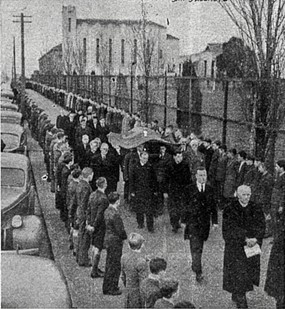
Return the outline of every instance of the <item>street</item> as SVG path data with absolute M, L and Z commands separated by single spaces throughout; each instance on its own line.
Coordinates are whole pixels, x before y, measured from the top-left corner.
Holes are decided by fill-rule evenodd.
M 172 233 L 167 211 L 155 220 L 155 233 L 151 234 L 145 230 L 138 230 L 134 214 L 130 213 L 124 206 L 122 201 L 120 208 L 127 233 L 136 232 L 141 233 L 146 240 L 145 246 L 146 254 L 151 257 L 158 256 L 164 257 L 167 261 L 167 275 L 180 280 L 180 292 L 178 300 L 189 300 L 198 308 L 217 308 L 226 309 L 237 308 L 231 299 L 231 295 L 222 289 L 223 264 L 223 256 L 224 242 L 222 236 L 221 227 L 222 211 L 219 212 L 219 226 L 217 230 L 212 230 L 208 240 L 205 244 L 203 255 L 203 271 L 205 279 L 202 284 L 198 284 L 195 279 L 195 275 L 191 269 L 191 258 L 189 246 L 189 241 L 184 241 L 182 229 L 176 234 Z M 124 304 L 124 296 L 105 296 L 102 292 L 102 279 L 91 279 L 90 274 L 91 268 L 78 267 L 71 250 L 69 250 L 68 235 L 63 223 L 59 217 L 59 212 L 54 205 L 54 193 L 50 193 L 50 184 L 41 178 L 46 174 L 43 153 L 36 141 L 29 139 L 30 156 L 35 176 L 39 198 L 51 243 L 55 261 L 62 270 L 69 287 L 74 307 L 87 308 L 122 308 Z M 249 308 L 257 309 L 264 308 L 274 308 L 275 304 L 274 299 L 267 296 L 263 290 L 266 275 L 267 265 L 271 247 L 272 237 L 264 240 L 261 259 L 261 279 L 260 286 L 253 291 L 247 294 Z M 32 90 L 27 90 L 28 96 L 40 107 L 44 109 L 53 123 L 60 110 L 54 103 Z M 100 268 L 104 270 L 105 254 L 103 250 Z M 122 181 L 118 186 L 118 191 L 122 194 Z M 124 253 L 128 250 L 127 242 L 124 244 Z M 122 282 L 119 283 L 123 289 Z

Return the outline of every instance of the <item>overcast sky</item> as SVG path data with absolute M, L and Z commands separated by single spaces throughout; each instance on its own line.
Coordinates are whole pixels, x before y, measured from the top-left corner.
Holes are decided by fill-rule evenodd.
M 1 62 L 2 70 L 8 71 L 9 76 L 11 71 L 13 53 L 12 48 L 13 36 L 15 36 L 16 44 L 17 73 L 20 73 L 21 64 L 20 63 L 20 23 L 13 23 L 13 20 L 20 20 L 12 15 L 18 15 L 22 12 L 26 15 L 30 15 L 33 17 L 26 20 L 32 20 L 32 24 L 25 24 L 25 33 L 26 73 L 28 77 L 35 69 L 38 69 L 38 58 L 54 46 L 60 43 L 62 39 L 61 22 L 61 15 L 62 5 L 66 5 L 71 4 L 76 6 L 77 14 L 79 18 L 136 19 L 140 19 L 140 6 L 141 0 L 1 0 L 1 21 L 2 25 L 1 34 Z M 220 42 L 221 43 L 227 41 L 230 37 L 239 35 L 236 28 L 217 2 L 198 2 L 186 0 L 145 0 L 148 12 L 148 18 L 166 26 L 167 17 L 169 20 L 169 27 L 168 32 L 180 38 L 180 55 L 195 53 L 204 50 L 208 43 Z

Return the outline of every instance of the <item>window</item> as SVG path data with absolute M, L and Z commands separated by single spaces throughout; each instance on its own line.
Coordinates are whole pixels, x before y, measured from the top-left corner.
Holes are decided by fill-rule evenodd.
M 109 63 L 112 63 L 112 39 L 109 39 Z
M 67 31 L 71 32 L 71 18 L 68 18 L 68 28 L 69 30 Z
M 163 57 L 163 52 L 160 48 L 159 53 L 159 58 L 162 59 Z
M 208 76 L 207 75 L 207 62 L 205 59 L 204 64 L 204 77 Z
M 84 38 L 83 41 L 83 61 L 84 65 L 86 65 L 87 59 L 87 47 L 86 38 Z
M 125 60 L 124 58 L 125 54 L 125 49 L 124 51 L 125 47 L 125 41 L 123 38 L 121 41 L 121 64 L 124 64 Z
M 133 63 L 136 63 L 137 61 L 137 39 L 135 39 L 134 42 L 134 52 L 133 59 Z
M 100 42 L 98 38 L 96 40 L 96 63 L 99 63 L 100 51 Z
M 211 66 L 211 77 L 214 78 L 215 65 L 215 61 L 213 59 Z

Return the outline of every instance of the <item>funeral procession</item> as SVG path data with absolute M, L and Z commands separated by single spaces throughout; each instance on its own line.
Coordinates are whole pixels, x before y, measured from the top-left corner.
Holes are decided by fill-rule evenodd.
M 1 308 L 96 308 L 285 309 L 285 8 L 285 0 L 1 0 L 1 89 L 0 111 L 1 119 Z

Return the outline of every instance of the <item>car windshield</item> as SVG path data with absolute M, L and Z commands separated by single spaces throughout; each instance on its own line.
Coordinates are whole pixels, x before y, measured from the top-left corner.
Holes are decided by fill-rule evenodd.
M 25 184 L 25 175 L 24 170 L 15 168 L 8 168 L 2 167 L 1 170 L 1 186 L 4 187 L 23 187 Z
M 1 138 L 6 145 L 4 151 L 6 150 L 10 150 L 19 147 L 19 136 L 15 135 L 17 134 L 5 133 L 1 133 Z

